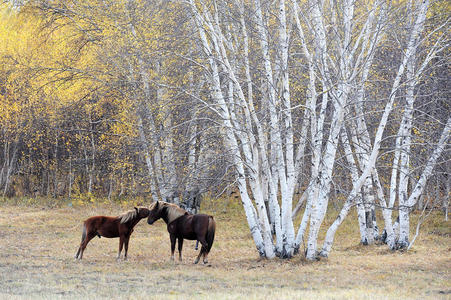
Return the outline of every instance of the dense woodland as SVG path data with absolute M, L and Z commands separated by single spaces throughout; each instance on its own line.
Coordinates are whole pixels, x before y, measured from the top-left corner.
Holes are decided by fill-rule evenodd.
M 305 243 L 307 260 L 329 255 L 336 231 L 350 210 L 357 210 L 361 242 L 366 245 L 382 239 L 392 250 L 409 248 L 415 232 L 409 225 L 409 213 L 419 209 L 425 217 L 430 209 L 443 209 L 447 218 L 451 185 L 450 29 L 451 5 L 449 1 L 323 0 L 177 0 L 173 1 L 153 0 L 43 0 L 39 1 L 5 1 L 0 6 L 0 187 L 2 197 L 52 197 L 56 199 L 77 197 L 118 199 L 139 197 L 185 204 L 196 195 L 208 193 L 215 196 L 234 193 L 241 199 L 251 233 L 259 254 L 264 257 L 293 257 Z M 328 209 L 340 214 L 329 228 L 323 246 L 317 243 L 319 231 Z

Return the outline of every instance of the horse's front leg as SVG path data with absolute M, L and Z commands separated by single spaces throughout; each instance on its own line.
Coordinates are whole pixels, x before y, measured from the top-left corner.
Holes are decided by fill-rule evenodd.
M 171 258 L 170 258 L 173 262 L 174 260 L 174 254 L 175 250 L 176 236 L 174 234 L 170 234 L 171 248 Z
M 179 257 L 179 261 L 182 262 L 182 252 L 183 242 L 183 238 L 178 238 L 178 247 Z
M 120 258 L 124 242 L 124 236 L 122 235 L 121 234 L 119 244 L 119 248 L 117 258 L 117 260 L 120 260 Z
M 125 237 L 125 242 L 124 240 L 125 245 L 124 245 L 125 247 L 124 260 L 127 260 L 128 247 L 130 236 L 131 235 L 129 235 Z

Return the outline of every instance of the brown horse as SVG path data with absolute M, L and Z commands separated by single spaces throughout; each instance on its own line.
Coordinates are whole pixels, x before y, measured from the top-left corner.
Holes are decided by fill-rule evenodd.
M 119 245 L 119 250 L 117 258 L 119 261 L 124 243 L 125 245 L 125 249 L 124 260 L 127 260 L 127 256 L 129 239 L 134 227 L 140 220 L 149 216 L 149 209 L 144 207 L 134 207 L 134 209 L 126 212 L 116 217 L 102 216 L 97 216 L 91 217 L 84 221 L 84 222 L 81 244 L 74 258 L 81 260 L 85 249 L 90 240 L 96 236 L 100 237 L 113 238 L 118 237 L 120 238 Z
M 148 220 L 148 224 L 152 224 L 157 220 L 161 218 L 166 222 L 168 231 L 170 235 L 171 247 L 171 260 L 174 260 L 174 255 L 176 240 L 178 239 L 179 260 L 182 261 L 182 255 L 183 239 L 196 240 L 200 242 L 202 246 L 199 254 L 194 263 L 197 264 L 201 256 L 203 256 L 203 263 L 208 263 L 207 257 L 213 244 L 216 224 L 212 216 L 204 214 L 191 214 L 176 205 L 161 201 L 158 201 L 151 205 Z

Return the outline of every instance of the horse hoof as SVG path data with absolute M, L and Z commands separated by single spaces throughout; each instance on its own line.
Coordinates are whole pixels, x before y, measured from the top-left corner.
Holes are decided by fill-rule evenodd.
M 196 259 L 194 262 L 194 264 L 198 264 L 199 260 Z

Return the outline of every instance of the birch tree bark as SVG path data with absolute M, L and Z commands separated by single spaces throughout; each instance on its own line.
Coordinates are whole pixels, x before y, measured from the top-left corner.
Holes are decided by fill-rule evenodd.
M 432 154 L 428 160 L 424 169 L 420 177 L 406 202 L 406 208 L 402 209 L 412 210 L 424 190 L 427 181 L 431 175 L 434 167 L 438 159 L 442 153 L 451 134 L 451 115 L 447 121 L 437 145 Z M 405 229 L 404 230 L 400 229 L 399 245 L 400 249 L 409 245 L 409 231 Z M 401 217 L 400 222 L 401 224 Z
M 386 202 L 376 163 L 386 127 L 400 88 L 407 64 L 416 51 L 417 40 L 422 28 L 416 25 L 407 38 L 405 51 L 391 85 L 390 92 L 385 100 L 374 138 L 365 120 L 365 101 L 369 100 L 365 92 L 373 66 L 373 61 L 383 36 L 390 6 L 384 1 L 376 1 L 368 5 L 367 13 L 362 15 L 360 7 L 356 18 L 356 1 L 309 1 L 307 8 L 300 9 L 298 1 L 275 1 L 277 12 L 271 11 L 272 6 L 259 0 L 226 2 L 222 1 L 190 0 L 189 6 L 195 17 L 195 24 L 206 63 L 206 76 L 210 85 L 211 102 L 201 102 L 220 118 L 226 148 L 232 154 L 238 185 L 251 232 L 261 255 L 268 257 L 290 257 L 299 249 L 308 226 L 307 259 L 317 259 L 317 235 L 326 214 L 340 135 L 353 180 L 352 187 L 339 218 L 329 229 L 321 255 L 328 255 L 337 228 L 353 205 L 358 204 L 362 243 L 372 243 L 377 234 L 374 214 L 376 195 L 382 209 L 390 247 L 395 243 L 389 207 Z M 296 107 L 304 107 L 301 126 L 293 122 L 292 74 L 290 70 L 290 25 L 294 27 L 308 74 L 305 102 L 298 102 Z M 306 149 L 311 150 L 311 160 L 309 184 L 300 200 L 306 201 L 306 208 L 296 235 L 294 230 L 292 205 L 294 190 L 299 179 Z M 344 115 L 353 113 L 354 117 L 347 123 Z M 343 132 L 343 124 L 347 124 L 350 136 Z M 325 29 L 333 26 L 334 32 Z M 407 158 L 401 158 L 404 165 Z
M 263 199 L 259 193 L 260 199 L 256 198 L 257 211 L 254 207 L 248 193 L 245 169 L 241 156 L 237 139 L 244 138 L 244 135 L 235 135 L 234 129 L 232 124 L 238 124 L 235 122 L 231 122 L 232 116 L 229 109 L 222 91 L 221 80 L 219 74 L 219 68 L 213 55 L 218 55 L 221 60 L 227 64 L 227 69 L 233 77 L 231 66 L 223 59 L 226 59 L 224 45 L 220 43 L 222 39 L 222 33 L 218 31 L 219 27 L 215 28 L 204 5 L 201 9 L 191 0 L 190 5 L 194 15 L 197 28 L 204 52 L 208 58 L 208 62 L 212 73 L 210 79 L 213 99 L 217 104 L 220 110 L 211 109 L 220 116 L 224 126 L 225 142 L 228 149 L 232 152 L 238 179 L 237 182 L 249 226 L 258 251 L 261 256 L 271 258 L 275 256 L 271 235 L 271 231 Z M 243 156 L 250 158 L 251 154 L 247 146 L 243 149 Z M 211 43 L 210 45 L 205 27 L 209 29 Z M 250 170 L 253 174 L 254 183 L 255 183 L 255 170 Z M 254 191 L 258 191 L 258 187 L 253 184 Z M 233 81 L 236 85 L 239 82 Z
M 390 207 L 394 201 L 394 190 L 393 186 L 390 191 L 390 203 L 388 209 L 385 202 L 382 188 L 377 173 L 377 169 L 373 167 L 375 150 L 380 147 L 380 140 L 382 136 L 383 129 L 386 125 L 388 115 L 392 108 L 395 94 L 401 85 L 401 78 L 407 66 L 407 78 L 411 79 L 408 87 L 407 102 L 396 144 L 400 146 L 399 154 L 395 154 L 395 158 L 396 164 L 393 165 L 392 176 L 392 183 L 397 171 L 398 165 L 397 160 L 400 159 L 401 170 L 405 173 L 399 177 L 401 184 L 399 190 L 404 200 L 400 200 L 400 204 L 402 203 L 407 204 L 407 176 L 409 162 L 408 155 L 410 147 L 410 133 L 414 99 L 413 92 L 415 79 L 413 77 L 413 67 L 409 65 L 410 60 L 414 59 L 417 46 L 417 39 L 422 30 L 426 11 L 427 13 L 428 2 L 424 1 L 418 8 L 415 18 L 415 22 L 410 33 L 406 53 L 399 67 L 398 72 L 394 81 L 390 95 L 389 101 L 386 106 L 377 131 L 372 152 L 368 159 L 364 159 L 366 166 L 365 170 L 362 175 L 369 171 L 368 166 L 372 166 L 373 181 L 376 183 L 378 197 L 382 208 L 387 231 L 390 237 L 388 243 L 390 248 L 394 250 L 394 232 L 391 223 L 391 212 Z M 357 186 L 359 186 L 360 180 L 354 184 L 353 190 L 347 200 L 339 216 L 328 230 L 321 255 L 327 256 L 330 250 L 334 234 L 336 230 L 348 212 Z M 400 219 L 404 217 L 404 229 L 400 231 L 400 236 L 404 237 L 400 244 L 406 244 L 402 241 L 408 241 L 408 221 L 409 205 L 404 205 L 399 209 L 405 212 L 400 215 Z M 421 70 L 430 61 L 427 56 L 422 65 Z M 436 151 L 440 153 L 439 146 Z M 363 157 L 366 157 L 365 150 Z M 415 76 L 420 75 L 417 72 Z M 441 145 L 442 140 L 438 143 Z M 435 52 L 431 49 L 431 53 Z
M 275 235 L 275 246 L 270 236 L 264 238 L 270 246 L 275 247 L 275 254 L 281 257 L 288 258 L 294 254 L 295 234 L 292 219 L 292 200 L 299 173 L 299 163 L 303 157 L 306 137 L 295 150 L 291 107 L 290 80 L 288 65 L 289 57 L 289 39 L 285 1 L 278 1 L 278 21 L 272 29 L 267 19 L 270 7 L 257 0 L 250 3 L 242 1 L 233 3 L 232 8 L 236 7 L 240 16 L 239 23 L 223 23 L 228 17 L 230 7 L 224 2 L 217 2 L 211 7 L 201 0 L 198 4 L 190 2 L 198 21 L 197 26 L 206 56 L 214 56 L 214 63 L 210 60 L 209 66 L 212 71 L 221 69 L 227 77 L 223 79 L 218 75 L 218 80 L 211 80 L 214 91 L 213 99 L 222 99 L 230 114 L 222 115 L 224 130 L 231 132 L 227 141 L 230 150 L 236 153 L 237 163 L 243 164 L 243 182 L 238 184 L 241 194 L 249 193 L 246 198 L 254 198 L 257 214 L 264 236 L 271 227 Z M 258 41 L 257 53 L 261 59 L 261 68 L 263 69 L 261 99 L 254 97 L 254 86 L 260 86 L 255 84 L 251 74 L 248 33 L 250 30 L 255 30 Z M 250 16 L 255 23 L 246 22 L 244 15 L 248 6 L 252 6 L 255 14 Z M 273 47 L 269 30 L 275 30 L 278 47 Z M 244 49 L 243 62 L 239 58 L 241 45 Z M 237 67 L 238 63 L 244 63 L 244 73 Z M 254 108 L 264 107 L 266 116 Z M 244 204 L 245 209 L 252 210 L 252 205 Z M 240 79 L 241 76 L 247 80 L 243 83 Z M 274 59 L 271 53 L 277 53 Z M 247 28 L 250 23 L 253 29 Z M 251 188 L 244 190 L 246 185 Z M 230 124 L 225 120 L 230 119 Z M 308 126 L 308 120 L 304 127 Z M 235 144 L 239 151 L 235 150 Z

